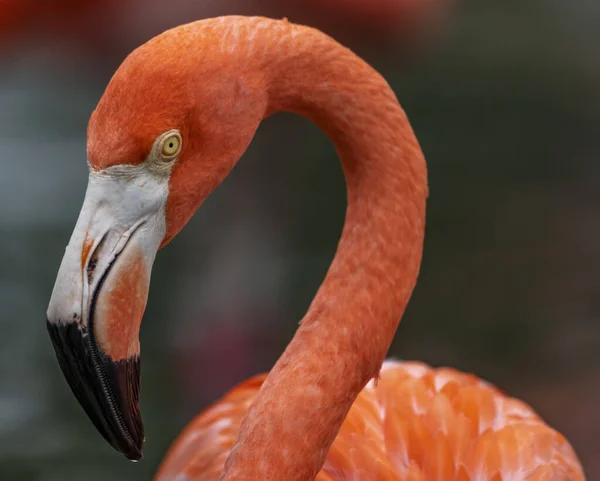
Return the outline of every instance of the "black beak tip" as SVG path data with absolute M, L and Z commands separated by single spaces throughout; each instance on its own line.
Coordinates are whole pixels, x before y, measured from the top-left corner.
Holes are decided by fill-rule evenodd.
M 139 461 L 143 456 L 144 430 L 139 407 L 140 371 L 140 360 L 138 356 L 114 362 L 98 349 L 92 332 L 74 322 L 66 323 L 54 323 L 47 320 L 47 326 L 60 367 L 73 393 L 99 432 L 112 447 L 122 453 L 128 460 Z
M 133 462 L 135 462 L 140 461 L 143 457 L 143 453 L 142 444 L 138 445 L 140 446 L 135 446 L 131 445 L 129 450 L 123 452 L 124 456 L 129 460 Z

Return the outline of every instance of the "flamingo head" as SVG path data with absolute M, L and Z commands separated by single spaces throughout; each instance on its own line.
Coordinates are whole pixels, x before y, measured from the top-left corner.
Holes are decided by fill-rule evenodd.
M 113 447 L 132 460 L 141 459 L 144 433 L 139 407 L 140 367 L 139 329 L 147 300 L 151 270 L 157 251 L 178 233 L 209 194 L 227 175 L 248 145 L 265 113 L 266 101 L 261 78 L 240 67 L 231 56 L 234 52 L 223 54 L 216 39 L 191 34 L 186 36 L 175 30 L 156 38 L 133 52 L 118 69 L 89 121 L 87 154 L 90 171 L 87 190 L 81 211 L 61 264 L 47 312 L 47 325 L 61 369 L 73 392 L 98 430 Z

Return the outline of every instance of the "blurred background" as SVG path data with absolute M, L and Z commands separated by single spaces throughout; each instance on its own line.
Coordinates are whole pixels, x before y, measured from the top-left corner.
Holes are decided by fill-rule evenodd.
M 389 80 L 409 116 L 428 160 L 431 190 L 424 261 L 419 282 L 390 354 L 474 372 L 529 403 L 550 423 L 569 438 L 581 458 L 590 480 L 600 479 L 600 137 L 600 1 L 586 0 L 169 0 L 167 9 L 162 0 L 0 0 L 0 391 L 0 478 L 4 480 L 148 480 L 174 437 L 195 414 L 245 377 L 269 369 L 287 344 L 329 265 L 341 230 L 345 205 L 344 181 L 332 144 L 314 125 L 299 117 L 281 114 L 266 120 L 242 162 L 178 237 L 158 255 L 141 336 L 143 357 L 142 406 L 147 433 L 144 461 L 134 465 L 110 449 L 90 423 L 63 380 L 44 326 L 45 312 L 61 258 L 79 211 L 86 186 L 85 135 L 88 118 L 113 72 L 130 50 L 167 28 L 200 18 L 233 13 L 278 16 L 321 28 L 362 55 Z

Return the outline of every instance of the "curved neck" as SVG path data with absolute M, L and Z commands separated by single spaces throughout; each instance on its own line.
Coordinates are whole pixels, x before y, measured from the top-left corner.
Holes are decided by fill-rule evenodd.
M 266 78 L 269 100 L 268 114 L 283 110 L 298 112 L 316 122 L 334 142 L 342 162 L 347 184 L 348 203 L 344 227 L 335 257 L 323 283 L 291 342 L 272 370 L 242 425 L 238 439 L 227 462 L 221 479 L 309 480 L 314 478 L 321 467 L 341 424 L 357 395 L 371 377 L 376 376 L 388 350 L 417 278 L 422 253 L 427 187 L 425 161 L 415 136 L 394 94 L 384 79 L 356 55 L 318 31 L 279 22 L 279 41 L 269 43 L 264 53 L 262 71 Z

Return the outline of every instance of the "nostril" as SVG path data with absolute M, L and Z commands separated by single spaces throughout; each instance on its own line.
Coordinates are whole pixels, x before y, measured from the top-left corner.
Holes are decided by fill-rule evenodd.
M 90 283 L 91 283 L 95 269 L 97 265 L 97 258 L 93 258 L 89 261 L 87 269 L 88 281 Z
M 94 282 L 97 277 L 101 276 L 118 254 L 124 249 L 132 235 L 139 227 L 145 223 L 145 219 L 137 223 L 132 227 L 127 230 L 117 229 L 111 229 L 105 232 L 102 237 L 94 248 L 89 257 L 87 262 L 86 273 L 89 286 L 93 286 Z
M 99 260 L 101 254 L 105 248 L 105 243 L 107 238 L 107 234 L 104 235 L 98 244 L 95 248 L 88 262 L 86 271 L 87 273 L 88 282 L 91 286 L 94 275 L 98 266 Z

